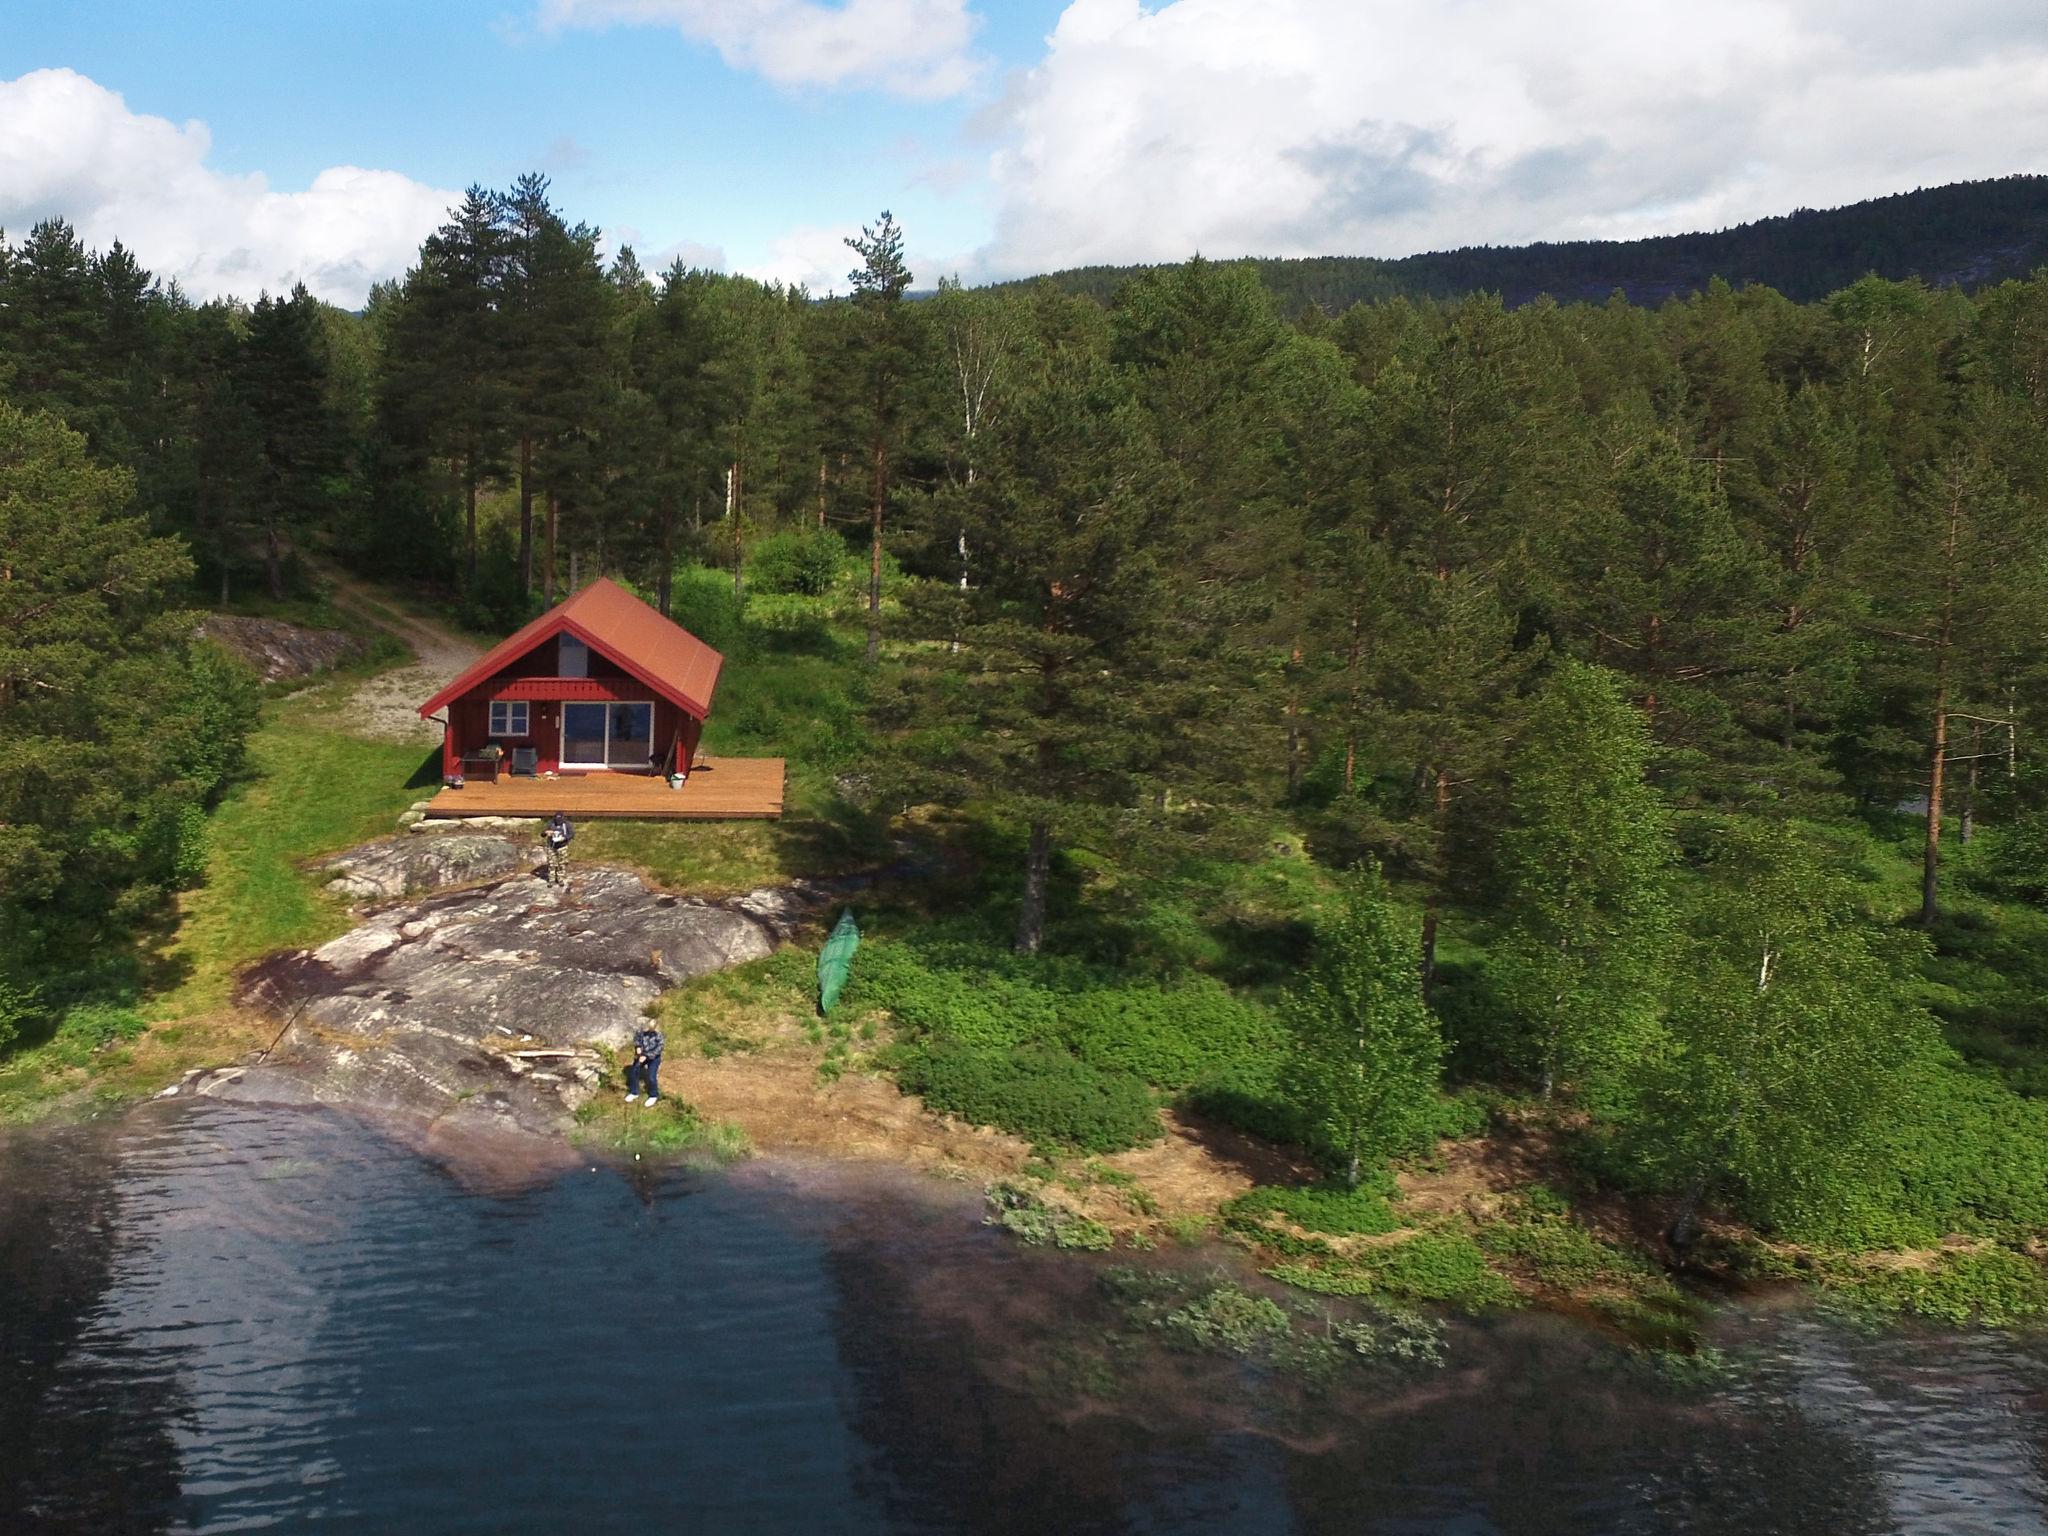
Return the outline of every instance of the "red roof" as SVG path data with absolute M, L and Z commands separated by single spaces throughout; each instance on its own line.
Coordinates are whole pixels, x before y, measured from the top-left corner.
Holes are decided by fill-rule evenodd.
M 543 642 L 567 631 L 699 720 L 707 718 L 723 664 L 722 655 L 606 577 L 600 578 L 505 639 L 419 708 L 425 717 L 481 684 Z

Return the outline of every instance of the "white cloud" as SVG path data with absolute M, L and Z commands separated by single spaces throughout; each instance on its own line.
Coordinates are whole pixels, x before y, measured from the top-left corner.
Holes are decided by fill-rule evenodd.
M 351 307 L 361 304 L 374 280 L 401 275 L 459 194 L 422 185 L 396 172 L 341 166 L 322 170 L 305 191 L 272 192 L 261 175 L 235 176 L 209 168 L 210 135 L 204 125 L 132 113 L 119 95 L 68 69 L 50 69 L 0 82 L 0 224 L 17 240 L 38 218 L 68 218 L 88 246 L 104 249 L 118 239 L 161 278 L 174 278 L 196 299 L 284 291 L 301 281 L 320 298 Z
M 966 90 L 981 70 L 970 49 L 975 23 L 965 0 L 843 0 L 838 5 L 812 0 L 542 0 L 540 21 L 543 28 L 654 25 L 674 28 L 690 39 L 713 46 L 730 67 L 755 72 L 780 85 L 875 86 L 914 98 L 944 98 Z
M 843 242 L 862 233 L 859 225 L 825 226 L 806 225 L 795 228 L 771 240 L 768 257 L 762 261 L 741 264 L 742 273 L 762 281 L 806 287 L 816 297 L 850 292 L 850 273 L 860 260 Z
M 1332 253 L 1388 255 L 1474 243 L 1609 237 L 1713 227 L 1803 206 L 1829 206 L 1911 187 L 2048 167 L 2048 9 L 2035 0 L 1950 0 L 1937 11 L 1871 6 L 1867 0 L 1728 0 L 1705 11 L 1691 0 L 1258 0 L 1074 0 L 1061 16 L 1044 59 L 1017 78 L 991 118 L 1000 143 L 989 164 L 999 213 L 979 268 L 998 276 L 1091 262 Z
M 725 271 L 728 264 L 723 247 L 687 240 L 664 245 L 639 254 L 643 269 L 650 278 L 657 279 L 675 263 L 680 262 L 685 268 L 709 271 Z

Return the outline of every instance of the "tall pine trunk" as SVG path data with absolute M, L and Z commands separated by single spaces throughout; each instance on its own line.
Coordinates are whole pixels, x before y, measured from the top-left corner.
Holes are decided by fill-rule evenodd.
M 1962 511 L 1960 493 L 1952 490 L 1948 511 L 1948 526 L 1943 548 L 1942 601 L 1939 626 L 1933 639 L 1936 658 L 1932 728 L 1929 755 L 1928 801 L 1922 877 L 1921 926 L 1929 929 L 1937 922 L 1940 863 L 1940 840 L 1944 808 L 1951 659 L 1956 608 L 1957 566 Z
M 1699 1235 L 1698 1215 L 1709 1189 L 1710 1176 L 1703 1172 L 1688 1186 L 1666 1229 L 1666 1240 L 1671 1249 L 1681 1257 L 1693 1247 Z
M 559 496 L 551 486 L 546 496 L 545 531 L 544 603 L 549 607 L 554 606 L 556 594 L 557 566 L 557 542 L 559 511 Z
M 1938 664 L 1929 759 L 1929 783 L 1923 863 L 1920 920 L 1922 927 L 1932 927 L 1937 920 L 1940 854 L 1947 751 L 1948 701 L 1948 661 L 1945 650 Z
M 663 618 L 671 615 L 675 530 L 678 515 L 674 497 L 663 497 L 661 525 L 661 564 L 657 584 L 658 608 Z
M 743 493 L 741 461 L 735 459 L 730 466 L 728 473 L 727 507 L 734 547 L 734 566 L 733 571 L 735 600 L 744 598 L 744 541 L 742 521 Z
M 1983 730 L 1981 724 L 1972 725 L 1963 799 L 1959 814 L 1958 836 L 1960 844 L 1967 845 L 1972 841 L 1974 833 L 1979 779 L 1979 760 L 1982 754 Z
M 1051 849 L 1051 830 L 1048 822 L 1040 820 L 1031 824 L 1022 902 L 1014 945 L 1015 953 L 1028 955 L 1038 953 L 1042 943 L 1046 911 Z
M 1348 692 L 1344 786 L 1347 794 L 1354 791 L 1357 758 L 1358 730 L 1362 699 L 1362 685 L 1360 679 L 1360 667 L 1362 647 L 1362 617 L 1354 610 L 1351 619 L 1351 637 L 1347 660 Z
M 478 483 L 474 450 L 466 455 L 465 474 L 465 500 L 466 504 L 465 549 L 468 587 L 473 591 L 476 587 L 478 568 L 478 530 L 477 517 Z
M 533 589 L 533 521 L 532 444 L 530 436 L 522 434 L 520 441 L 520 515 L 519 562 L 523 591 L 530 596 Z
M 871 667 L 879 659 L 884 506 L 886 486 L 886 451 L 884 442 L 877 436 L 871 448 L 871 553 L 866 660 Z
M 282 533 L 276 522 L 272 520 L 266 523 L 264 546 L 265 571 L 270 594 L 273 600 L 283 600 L 286 595 L 283 573 Z
M 1436 978 L 1436 949 L 1444 887 L 1447 882 L 1447 832 L 1450 797 L 1450 779 L 1446 769 L 1439 765 L 1434 771 L 1431 827 L 1432 831 L 1431 868 L 1422 927 L 1420 970 L 1422 988 L 1425 998 L 1429 996 Z
M 1288 693 L 1285 705 L 1285 771 L 1286 795 L 1290 802 L 1299 798 L 1304 775 L 1304 735 L 1301 724 L 1300 675 L 1303 663 L 1303 647 L 1297 638 L 1291 648 L 1288 666 Z

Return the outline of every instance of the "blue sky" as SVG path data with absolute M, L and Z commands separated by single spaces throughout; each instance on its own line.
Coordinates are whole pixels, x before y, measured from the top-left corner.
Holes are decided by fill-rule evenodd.
M 492 0 L 385 0 L 339 6 L 146 0 L 88 0 L 84 3 L 12 5 L 0 37 L 0 79 L 42 68 L 70 68 L 119 93 L 133 112 L 206 123 L 212 138 L 211 166 L 228 174 L 260 173 L 278 188 L 305 186 L 322 168 L 345 163 L 390 169 L 432 186 L 501 185 L 528 168 L 549 173 L 567 210 L 656 249 L 683 243 L 725 251 L 736 262 L 765 261 L 773 240 L 793 226 L 861 223 L 886 206 L 917 228 L 928 252 L 969 251 L 985 234 L 990 213 L 984 189 L 972 180 L 940 192 L 970 142 L 969 121 L 1001 87 L 1000 70 L 1032 61 L 1062 7 L 1044 0 L 1015 0 L 980 16 L 974 42 L 995 64 L 983 88 L 948 99 L 918 102 L 881 90 L 826 91 L 782 86 L 724 64 L 714 48 L 667 27 L 543 28 L 534 9 Z
M 1385 255 L 1483 241 L 1622 236 L 1707 226 L 1954 179 L 2048 169 L 2048 9 L 2035 0 L 1950 0 L 1935 17 L 1895 17 L 1854 0 L 1576 0 L 957 0 L 372 0 L 335 4 L 11 0 L 0 28 L 0 225 L 64 212 L 98 245 L 118 237 L 199 294 L 303 280 L 338 301 L 399 270 L 450 194 L 541 168 L 568 212 L 631 239 L 649 262 L 665 253 L 822 288 L 844 283 L 843 235 L 887 205 L 905 226 L 921 283 L 951 269 L 976 279 L 1093 261 L 1329 252 Z

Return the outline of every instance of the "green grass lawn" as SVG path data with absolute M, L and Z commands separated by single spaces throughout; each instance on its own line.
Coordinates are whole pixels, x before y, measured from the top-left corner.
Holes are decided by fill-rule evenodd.
M 225 798 L 209 825 L 208 879 L 181 899 L 179 931 L 158 957 L 161 981 L 145 1001 L 144 1013 L 159 1021 L 185 1018 L 226 1004 L 235 972 L 267 952 L 321 943 L 347 928 L 346 911 L 301 868 L 305 861 L 388 832 L 406 806 L 429 791 L 406 786 L 425 756 L 424 748 L 363 740 L 326 727 L 351 684 L 339 682 L 266 705 L 261 723 L 249 743 L 249 776 Z

